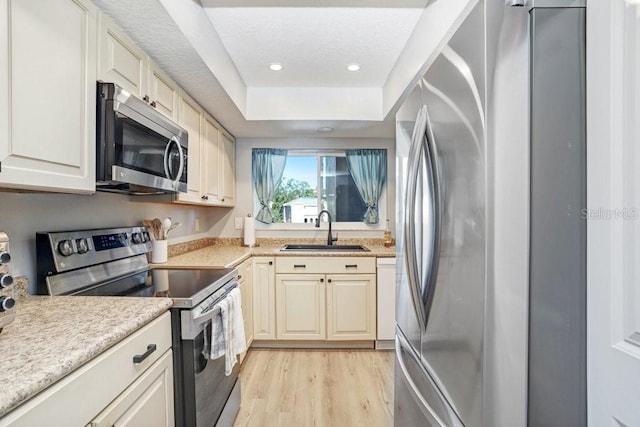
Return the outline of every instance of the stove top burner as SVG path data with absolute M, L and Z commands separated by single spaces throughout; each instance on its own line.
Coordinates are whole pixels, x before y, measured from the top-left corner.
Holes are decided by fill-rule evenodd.
M 228 268 L 204 269 L 175 269 L 157 268 L 125 277 L 97 286 L 82 290 L 72 294 L 82 296 L 115 296 L 138 297 L 168 297 L 173 299 L 174 307 L 190 308 L 196 305 L 237 275 L 236 269 Z

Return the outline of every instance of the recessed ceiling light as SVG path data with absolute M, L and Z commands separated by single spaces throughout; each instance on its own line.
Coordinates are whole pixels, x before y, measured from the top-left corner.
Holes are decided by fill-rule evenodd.
M 334 130 L 332 127 L 321 127 L 316 130 L 319 132 L 330 132 Z
M 350 64 L 347 66 L 347 70 L 353 72 L 361 70 L 359 69 L 361 68 L 359 64 L 357 64 L 353 63 L 355 64 Z
M 275 71 L 280 71 L 284 68 L 283 67 L 281 64 L 277 63 L 273 63 L 269 65 L 270 70 Z

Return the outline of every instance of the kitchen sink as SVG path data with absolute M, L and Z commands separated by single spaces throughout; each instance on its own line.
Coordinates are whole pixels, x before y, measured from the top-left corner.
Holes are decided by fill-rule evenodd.
M 346 251 L 365 252 L 369 252 L 369 249 L 361 245 L 336 245 L 302 244 L 287 244 L 280 249 L 280 251 L 328 251 L 332 252 L 337 251 Z

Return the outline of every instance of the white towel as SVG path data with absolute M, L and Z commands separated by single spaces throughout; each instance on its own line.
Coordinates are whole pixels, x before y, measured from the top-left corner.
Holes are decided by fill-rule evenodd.
M 203 356 L 212 359 L 216 359 L 225 355 L 225 320 L 222 315 L 223 307 L 228 305 L 228 301 L 226 299 L 221 301 L 211 309 L 217 312 L 205 329 L 204 334 L 204 341 Z M 223 311 L 228 312 L 226 308 Z
M 235 288 L 229 292 L 225 300 L 229 302 L 227 307 L 228 313 L 226 317 L 227 320 L 225 334 L 225 373 L 227 376 L 231 374 L 233 367 L 237 362 L 237 355 L 246 350 L 246 341 L 243 324 L 243 320 L 241 304 L 241 296 L 239 288 Z M 225 317 L 223 313 L 223 320 Z
M 225 375 L 230 375 L 237 360 L 236 356 L 246 350 L 246 340 L 243 323 L 244 323 L 242 314 L 240 289 L 236 288 L 229 292 L 229 294 L 212 309 L 220 311 L 211 319 L 211 330 L 209 334 L 205 328 L 205 343 L 203 351 L 204 356 L 211 359 L 216 359 L 225 355 Z

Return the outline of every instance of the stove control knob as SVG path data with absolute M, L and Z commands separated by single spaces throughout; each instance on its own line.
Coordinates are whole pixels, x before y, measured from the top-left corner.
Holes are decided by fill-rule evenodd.
M 5 251 L 1 251 L 3 252 L 0 252 L 0 264 L 5 264 L 10 262 L 11 258 L 9 253 Z
M 0 312 L 3 312 L 9 310 L 15 306 L 15 301 L 13 298 L 9 297 L 0 297 Z
M 89 246 L 87 241 L 86 238 L 81 238 L 76 240 L 76 244 L 77 248 L 79 254 L 83 254 L 89 251 Z
M 73 250 L 72 241 L 70 240 L 63 240 L 58 243 L 58 252 L 65 257 L 73 254 Z
M 132 240 L 134 244 L 139 244 L 143 242 L 143 238 L 141 233 L 139 233 L 135 232 L 137 233 L 132 233 Z
M 7 274 L 4 274 L 0 276 L 0 288 L 6 288 L 12 285 L 14 281 L 13 277 L 11 275 Z

